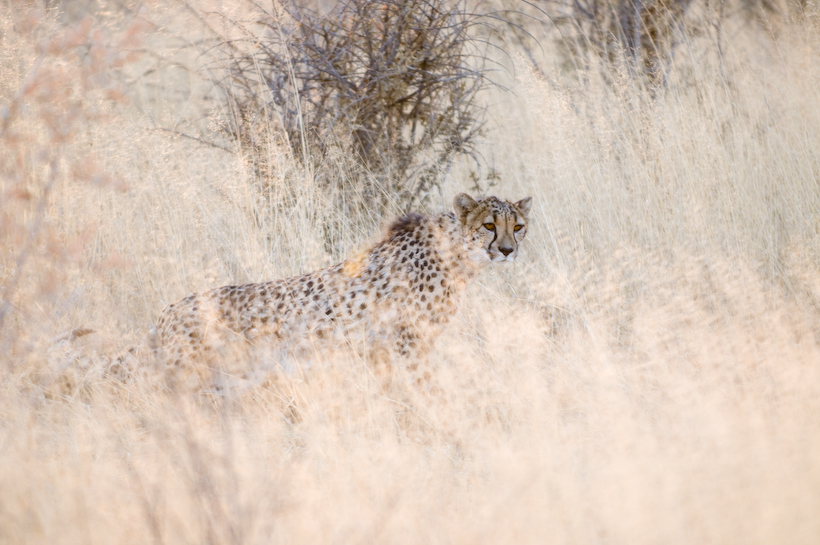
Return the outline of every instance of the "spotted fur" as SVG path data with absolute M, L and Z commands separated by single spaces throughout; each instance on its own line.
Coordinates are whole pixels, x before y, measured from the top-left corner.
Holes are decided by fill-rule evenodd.
M 526 234 L 531 197 L 512 203 L 492 197 L 475 200 L 464 193 L 454 199 L 455 212 L 430 217 L 414 214 L 403 216 L 390 225 L 384 238 L 367 251 L 337 265 L 290 278 L 261 283 L 221 287 L 207 292 L 191 295 L 169 306 L 162 312 L 153 335 L 159 358 L 168 368 L 189 376 L 192 368 L 200 378 L 218 368 L 225 369 L 219 362 L 236 357 L 236 348 L 258 347 L 269 358 L 327 346 L 350 344 L 364 346 L 369 353 L 412 360 L 422 356 L 457 311 L 464 288 L 489 262 L 513 262 L 518 254 L 519 244 Z

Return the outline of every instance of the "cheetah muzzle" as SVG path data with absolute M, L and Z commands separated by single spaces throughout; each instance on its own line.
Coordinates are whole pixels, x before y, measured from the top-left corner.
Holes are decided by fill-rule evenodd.
M 261 283 L 221 287 L 204 293 L 194 294 L 168 306 L 162 313 L 152 334 L 152 343 L 158 360 L 171 371 L 206 379 L 203 375 L 224 368 L 224 359 L 236 359 L 236 346 L 256 347 L 268 355 L 297 353 L 315 347 L 351 344 L 366 347 L 367 352 L 386 354 L 391 360 L 421 358 L 457 311 L 465 287 L 490 262 L 514 262 L 527 231 L 531 196 L 514 203 L 491 197 L 476 200 L 463 193 L 454 198 L 454 212 L 429 217 L 411 213 L 393 221 L 382 240 L 368 250 L 340 264 L 291 278 Z

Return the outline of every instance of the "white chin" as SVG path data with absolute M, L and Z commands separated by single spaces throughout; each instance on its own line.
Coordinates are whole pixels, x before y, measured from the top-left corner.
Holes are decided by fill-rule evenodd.
M 514 257 L 513 255 L 507 256 L 500 255 L 496 255 L 489 258 L 493 262 L 507 262 L 509 263 L 514 262 Z

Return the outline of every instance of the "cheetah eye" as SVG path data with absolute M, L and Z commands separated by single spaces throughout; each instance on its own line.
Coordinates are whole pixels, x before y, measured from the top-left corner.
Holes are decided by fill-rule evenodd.
M 485 223 L 484 222 L 483 227 L 490 231 L 495 231 L 495 224 L 493 223 Z
M 514 230 L 516 232 L 520 231 L 523 227 L 523 225 L 515 225 Z

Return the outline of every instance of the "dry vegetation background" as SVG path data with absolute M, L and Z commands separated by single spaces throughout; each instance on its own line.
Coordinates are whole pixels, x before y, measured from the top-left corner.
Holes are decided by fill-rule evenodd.
M 282 277 L 335 262 L 367 242 L 403 205 L 386 195 L 383 209 L 350 203 L 368 178 L 351 156 L 330 146 L 320 161 L 305 161 L 275 137 L 263 141 L 265 172 L 222 128 L 231 114 L 220 97 L 219 57 L 206 39 L 214 30 L 230 36 L 229 20 L 251 22 L 256 8 L 249 5 L 101 2 L 3 3 L 0 9 L 0 288 L 0 543 L 60 543 L 817 543 L 820 537 L 820 40 L 813 4 L 760 12 L 757 22 L 736 14 L 712 25 L 715 6 L 692 7 L 659 85 L 656 71 L 643 78 L 627 65 L 572 57 L 544 26 L 536 44 L 513 29 L 496 37 L 504 51 L 489 48 L 499 86 L 482 90 L 487 122 L 474 146 L 484 162 L 457 159 L 425 198 L 429 209 L 449 207 L 453 195 L 474 185 L 505 198 L 535 197 L 531 228 L 518 264 L 487 271 L 470 290 L 463 312 L 433 351 L 441 394 L 429 399 L 397 383 L 383 391 L 361 361 L 346 356 L 224 396 L 179 395 L 148 372 L 123 383 L 106 373 L 112 357 L 141 341 L 165 304 L 207 287 Z

